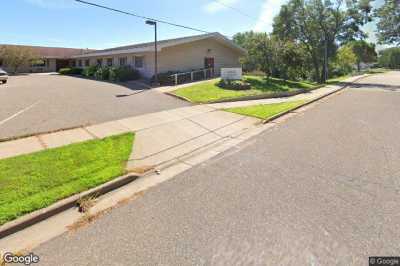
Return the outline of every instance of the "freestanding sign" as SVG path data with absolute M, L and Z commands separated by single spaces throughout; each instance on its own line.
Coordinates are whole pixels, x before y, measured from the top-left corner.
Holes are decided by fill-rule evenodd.
M 224 80 L 241 80 L 242 78 L 242 68 L 221 68 L 221 78 Z

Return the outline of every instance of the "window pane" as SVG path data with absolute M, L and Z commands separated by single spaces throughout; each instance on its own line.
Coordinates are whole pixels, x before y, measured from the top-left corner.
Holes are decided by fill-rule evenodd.
M 39 59 L 35 59 L 37 60 L 32 60 L 31 62 L 31 66 L 34 67 L 45 67 L 46 63 L 45 60 Z
M 125 66 L 127 63 L 127 58 L 125 57 L 121 57 L 123 58 L 119 58 L 119 62 L 120 66 Z
M 143 68 L 143 56 L 136 56 L 135 59 L 135 67 L 138 68 Z
M 89 59 L 85 60 L 85 66 L 89 66 L 90 65 L 90 61 L 88 60 Z
M 112 66 L 113 64 L 113 59 L 112 58 L 108 58 L 107 61 L 107 66 Z
M 82 65 L 82 60 L 79 60 L 78 62 L 78 66 L 81 67 Z
M 102 66 L 102 59 L 97 59 L 97 64 L 98 66 Z

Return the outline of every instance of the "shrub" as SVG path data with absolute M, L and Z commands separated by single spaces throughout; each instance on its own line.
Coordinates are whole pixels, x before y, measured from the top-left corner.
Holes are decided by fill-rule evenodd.
M 109 67 L 101 67 L 99 68 L 98 68 L 94 75 L 95 78 L 99 80 L 107 80 L 109 79 L 110 71 Z
M 118 68 L 114 67 L 110 67 L 112 68 L 109 68 L 109 80 L 112 81 L 119 81 L 118 78 Z
M 158 76 L 158 82 L 162 85 L 173 85 L 175 84 L 175 80 L 173 76 L 173 75 L 178 74 L 183 72 L 177 71 L 169 71 L 167 72 L 159 73 Z M 188 78 L 184 75 L 179 75 L 178 78 L 178 84 L 181 83 L 185 82 L 185 79 Z M 151 83 L 155 81 L 155 77 L 154 75 L 151 79 Z M 189 75 L 189 80 L 190 78 L 190 73 Z
M 94 75 L 98 68 L 98 66 L 89 66 L 84 68 L 82 73 L 83 73 L 84 76 L 89 77 L 94 77 Z
M 246 90 L 251 89 L 251 84 L 243 81 L 241 80 L 236 80 L 232 81 L 228 80 L 222 80 L 222 79 L 217 83 L 217 87 L 218 86 L 225 89 L 240 90 Z
M 63 75 L 81 75 L 83 70 L 80 68 L 72 67 L 74 68 L 61 68 L 59 71 L 60 74 Z
M 136 80 L 140 78 L 140 74 L 139 71 L 129 66 L 123 66 L 118 68 L 118 79 L 119 81 L 123 81 Z
M 176 72 L 168 71 L 170 72 L 159 73 L 158 76 L 158 82 L 162 85 L 172 85 L 174 83 L 174 79 L 170 76 L 176 74 Z M 152 79 L 151 77 L 151 82 L 154 82 L 155 80 L 155 75 L 153 75 Z
M 123 81 L 121 82 L 132 80 L 136 80 L 140 78 L 140 74 L 139 71 L 129 66 L 123 66 L 121 67 L 113 67 L 109 69 L 109 80 L 112 81 Z

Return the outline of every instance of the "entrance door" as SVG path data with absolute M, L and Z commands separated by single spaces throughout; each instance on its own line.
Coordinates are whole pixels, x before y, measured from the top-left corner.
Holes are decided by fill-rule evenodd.
M 204 63 L 204 68 L 214 68 L 214 58 L 212 57 L 206 57 Z
M 60 59 L 56 59 L 56 71 L 58 71 L 62 68 L 64 68 L 69 67 L 69 60 Z

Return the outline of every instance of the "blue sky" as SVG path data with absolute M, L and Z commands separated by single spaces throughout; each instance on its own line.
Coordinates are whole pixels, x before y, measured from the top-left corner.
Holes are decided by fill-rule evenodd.
M 150 41 L 154 38 L 152 28 L 144 24 L 143 20 L 83 5 L 72 0 L 13 0 L 2 3 L 2 31 L 1 42 L 4 43 L 70 47 L 99 49 L 134 43 Z M 163 19 L 179 24 L 183 24 L 213 32 L 216 31 L 229 36 L 241 31 L 251 30 L 262 31 L 270 31 L 273 17 L 278 13 L 280 6 L 288 0 L 217 0 L 238 9 L 252 17 L 250 18 L 242 15 L 212 0 L 115 0 L 87 0 L 96 3 L 130 11 L 145 16 Z M 199 34 L 192 31 L 160 24 L 159 29 L 159 38 L 164 39 Z M 371 33 L 374 29 L 373 25 L 369 25 L 366 30 Z

